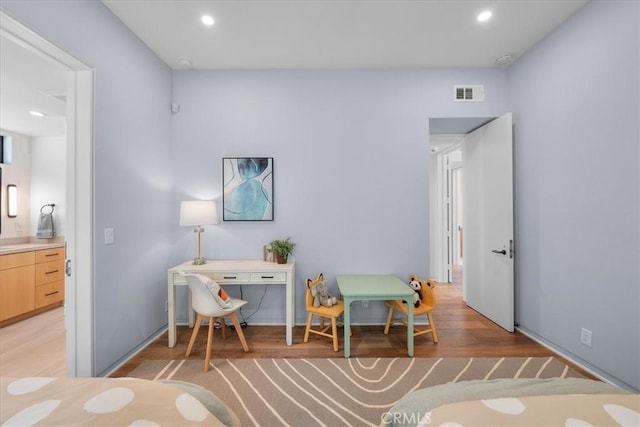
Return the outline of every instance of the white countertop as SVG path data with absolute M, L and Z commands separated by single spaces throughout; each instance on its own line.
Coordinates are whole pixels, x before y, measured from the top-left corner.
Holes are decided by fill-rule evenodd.
M 0 245 L 0 255 L 4 255 L 9 254 L 48 249 L 62 247 L 64 247 L 64 241 L 60 242 L 30 242 L 26 243 L 4 244 Z

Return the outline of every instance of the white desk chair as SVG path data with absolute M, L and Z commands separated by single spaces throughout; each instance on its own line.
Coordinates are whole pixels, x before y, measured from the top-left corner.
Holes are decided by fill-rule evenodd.
M 214 326 L 217 320 L 231 317 L 244 351 L 248 352 L 249 348 L 237 316 L 236 311 L 246 304 L 246 301 L 234 298 L 230 298 L 231 303 L 228 307 L 224 307 L 224 303 L 217 294 L 217 290 L 219 287 L 215 281 L 203 275 L 197 274 L 182 274 L 186 279 L 191 293 L 193 310 L 198 314 L 186 353 L 186 357 L 190 355 L 193 346 L 201 324 L 203 320 L 208 318 L 209 324 L 204 370 L 206 373 L 209 369 L 209 364 L 211 357 L 211 349 L 213 338 Z M 224 330 L 224 321 L 222 321 L 223 329 L 223 336 L 225 335 Z

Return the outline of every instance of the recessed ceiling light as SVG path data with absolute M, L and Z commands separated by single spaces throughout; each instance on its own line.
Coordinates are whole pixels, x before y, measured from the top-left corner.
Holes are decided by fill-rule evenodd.
M 202 23 L 207 26 L 213 26 L 215 21 L 213 17 L 209 15 L 203 15 L 201 18 Z
M 33 110 L 28 112 L 30 114 L 37 117 L 44 117 L 45 115 L 45 114 L 39 111 Z
M 179 57 L 181 58 L 178 58 L 178 61 L 181 66 L 185 68 L 192 68 L 192 61 L 191 61 L 188 59 L 183 57 Z
M 482 12 L 477 16 L 477 20 L 480 22 L 484 22 L 488 21 L 491 17 L 492 16 L 492 12 L 488 10 Z
M 513 55 L 511 54 L 506 54 L 496 59 L 496 64 L 500 66 L 504 66 L 508 65 L 512 62 L 513 58 Z

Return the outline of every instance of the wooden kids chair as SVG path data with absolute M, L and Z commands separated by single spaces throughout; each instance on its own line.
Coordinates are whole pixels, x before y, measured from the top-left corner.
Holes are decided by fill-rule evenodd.
M 344 302 L 340 300 L 330 307 L 321 306 L 317 307 L 313 307 L 313 300 L 312 289 L 320 283 L 324 283 L 324 278 L 321 272 L 315 280 L 307 279 L 306 302 L 306 307 L 308 315 L 304 338 L 304 343 L 308 342 L 309 334 L 312 333 L 333 339 L 333 351 L 338 352 L 338 345 L 337 318 L 343 314 L 344 310 Z M 319 329 L 312 329 L 311 325 L 314 315 L 319 317 L 320 323 Z M 332 322 L 325 327 L 324 320 L 328 319 Z M 327 333 L 330 328 L 332 333 Z
M 434 344 L 438 342 L 436 327 L 431 314 L 436 305 L 436 300 L 434 290 L 436 282 L 432 280 L 421 280 L 415 275 L 411 275 L 409 281 L 418 281 L 421 285 L 420 291 L 421 297 L 421 303 L 419 307 L 415 308 L 413 312 L 414 317 L 426 315 L 428 322 L 427 328 L 421 329 L 414 326 L 414 337 L 424 334 L 431 333 Z M 385 336 L 389 333 L 389 329 L 392 323 L 400 322 L 406 325 L 406 318 L 408 314 L 407 304 L 401 300 L 388 300 L 384 302 L 388 308 L 388 313 L 384 331 Z M 393 316 L 394 312 L 400 313 L 401 317 L 394 319 Z

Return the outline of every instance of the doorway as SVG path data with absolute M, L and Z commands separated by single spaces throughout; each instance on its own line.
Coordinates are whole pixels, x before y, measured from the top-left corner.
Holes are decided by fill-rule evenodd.
M 462 118 L 429 118 L 429 192 L 430 266 L 431 276 L 441 283 L 457 284 L 462 287 L 463 273 L 464 225 L 462 221 L 463 195 L 462 185 L 464 178 L 464 168 L 461 151 L 466 135 L 494 119 L 493 117 L 466 117 Z
M 93 376 L 93 223 L 93 70 L 66 52 L 49 42 L 4 13 L 0 11 L 0 35 L 27 50 L 57 63 L 67 70 L 66 101 L 66 219 L 65 228 L 66 256 L 65 305 L 66 353 L 67 376 Z
M 438 282 L 451 283 L 463 279 L 459 277 L 453 278 L 454 273 L 461 273 L 461 269 L 454 267 L 461 266 L 462 258 L 460 252 L 461 246 L 458 229 L 462 226 L 462 188 L 461 188 L 463 168 L 461 146 L 464 140 L 464 135 L 431 135 L 430 143 L 432 179 L 430 183 L 430 216 L 432 220 L 431 244 L 433 259 L 431 271 L 433 276 Z
M 458 285 L 462 291 L 463 273 L 464 225 L 462 219 L 462 211 L 464 198 L 462 186 L 464 178 L 464 167 L 461 151 L 466 135 L 494 119 L 490 117 L 467 117 L 463 118 L 429 118 L 429 167 L 430 239 L 430 273 L 438 282 Z
M 436 280 L 447 283 L 453 283 L 453 272 L 459 273 L 462 265 L 462 295 L 465 303 L 508 331 L 513 331 L 513 226 L 512 123 L 511 114 L 507 113 L 498 118 L 460 119 L 430 119 L 430 235 L 431 271 Z M 463 219 L 459 220 L 460 211 Z

